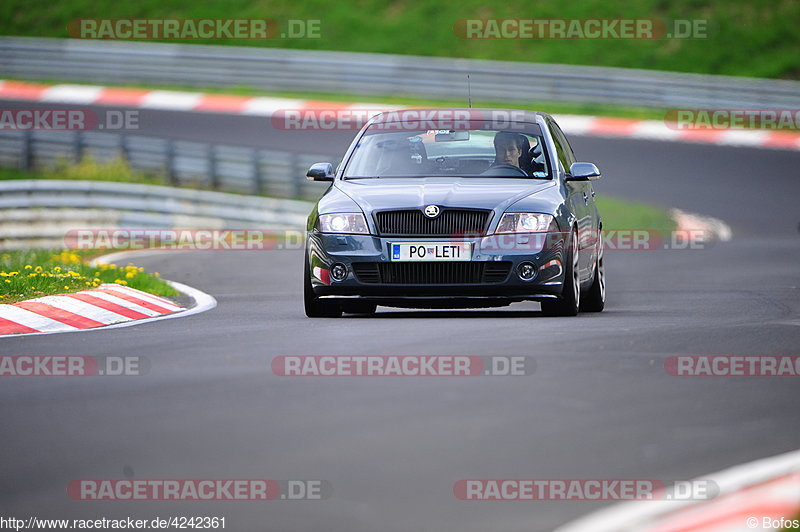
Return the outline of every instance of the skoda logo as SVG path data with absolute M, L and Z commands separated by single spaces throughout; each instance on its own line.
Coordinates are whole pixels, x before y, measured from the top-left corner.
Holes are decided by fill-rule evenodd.
M 426 216 L 430 218 L 434 218 L 439 215 L 440 211 L 439 207 L 435 205 L 429 205 L 424 208 L 424 213 Z

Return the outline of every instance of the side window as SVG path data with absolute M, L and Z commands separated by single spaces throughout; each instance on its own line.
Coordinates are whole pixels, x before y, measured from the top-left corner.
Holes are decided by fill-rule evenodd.
M 572 146 L 570 146 L 567 137 L 561 129 L 555 122 L 551 122 L 553 125 L 553 130 L 558 137 L 561 142 L 561 144 L 564 148 L 564 152 L 567 156 L 567 161 L 568 159 L 570 165 L 576 161 L 575 154 L 572 150 Z
M 552 121 L 548 121 L 553 140 L 556 148 L 557 156 L 560 165 L 563 172 L 567 172 L 570 167 L 570 163 L 565 152 L 563 135 L 557 127 Z

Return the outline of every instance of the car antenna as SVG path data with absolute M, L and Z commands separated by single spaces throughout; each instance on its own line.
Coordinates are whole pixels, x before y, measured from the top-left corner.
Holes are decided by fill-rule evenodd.
M 468 73 L 467 75 L 468 95 L 468 104 L 469 108 L 472 108 L 471 95 L 470 77 Z

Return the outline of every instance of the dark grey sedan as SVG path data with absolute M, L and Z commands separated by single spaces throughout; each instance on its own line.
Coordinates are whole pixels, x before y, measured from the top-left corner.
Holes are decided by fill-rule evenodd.
M 412 308 L 470 308 L 502 306 L 525 300 L 539 301 L 544 315 L 575 316 L 580 311 L 599 312 L 604 308 L 605 288 L 601 225 L 591 181 L 601 177 L 595 164 L 577 162 L 569 143 L 552 117 L 539 112 L 489 109 L 399 110 L 376 115 L 359 131 L 335 172 L 330 163 L 317 163 L 307 172 L 308 179 L 332 182 L 308 218 L 304 274 L 305 313 L 310 317 L 338 317 L 343 313 L 374 313 L 377 305 Z

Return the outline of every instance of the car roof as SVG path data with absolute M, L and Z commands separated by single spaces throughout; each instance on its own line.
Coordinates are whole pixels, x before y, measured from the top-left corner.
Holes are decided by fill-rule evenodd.
M 397 114 L 405 112 L 417 112 L 421 113 L 426 112 L 470 112 L 480 116 L 481 114 L 491 116 L 492 113 L 514 113 L 515 118 L 519 121 L 523 121 L 537 123 L 537 117 L 552 118 L 549 114 L 538 111 L 503 108 L 402 108 L 378 113 L 371 118 L 370 122 L 373 122 L 383 117 L 390 118 L 392 114 Z

